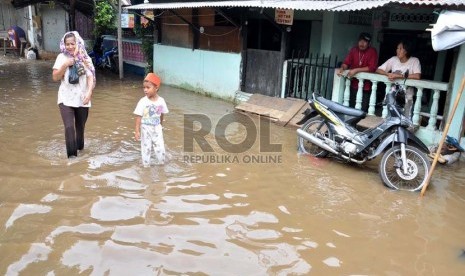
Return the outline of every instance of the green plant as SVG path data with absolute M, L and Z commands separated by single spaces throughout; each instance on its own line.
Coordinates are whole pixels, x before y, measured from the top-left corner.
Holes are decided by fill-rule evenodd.
M 147 67 L 145 68 L 145 72 L 146 74 L 153 71 L 153 47 L 154 39 L 153 35 L 154 29 L 154 25 L 152 21 L 148 21 L 150 22 L 145 26 L 138 24 L 134 27 L 134 32 L 139 39 L 141 39 L 141 49 L 143 53 L 144 57 L 147 62 Z
M 145 72 L 146 74 L 153 71 L 153 39 L 149 39 L 148 37 L 143 37 L 141 47 L 145 58 L 147 62 L 147 67 L 145 68 Z
M 114 0 L 101 0 L 96 2 L 95 7 L 94 22 L 95 26 L 94 33 L 95 37 L 99 37 L 104 34 L 114 33 L 116 29 L 116 24 L 117 13 L 114 7 Z

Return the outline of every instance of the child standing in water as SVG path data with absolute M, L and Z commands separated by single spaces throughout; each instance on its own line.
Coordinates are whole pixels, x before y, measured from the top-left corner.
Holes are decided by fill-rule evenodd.
M 165 156 L 165 150 L 162 127 L 164 115 L 169 112 L 165 100 L 157 94 L 161 83 L 160 77 L 153 73 L 148 73 L 143 82 L 143 89 L 145 96 L 140 99 L 134 111 L 136 116 L 135 123 L 135 139 L 141 141 L 141 150 L 142 162 L 144 167 L 149 167 L 151 158 L 152 146 L 153 146 L 155 154 L 158 160 L 158 164 L 164 164 Z

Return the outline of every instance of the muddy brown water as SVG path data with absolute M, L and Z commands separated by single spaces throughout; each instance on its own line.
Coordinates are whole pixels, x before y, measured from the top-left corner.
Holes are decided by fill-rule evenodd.
M 418 193 L 392 191 L 383 186 L 377 173 L 377 161 L 361 166 L 345 164 L 329 159 L 316 159 L 297 154 L 295 129 L 270 124 L 269 136 L 264 130 L 262 143 L 280 145 L 280 151 L 261 153 L 259 138 L 244 153 L 230 154 L 217 144 L 221 137 L 237 145 L 248 138 L 247 123 L 260 130 L 259 120 L 235 113 L 229 115 L 235 122 L 223 128 L 225 135 L 216 139 L 214 130 L 224 116 L 234 111 L 233 104 L 162 85 L 160 93 L 166 100 L 170 110 L 165 123 L 165 139 L 169 161 L 163 166 L 141 167 L 140 147 L 133 139 L 134 120 L 132 112 L 139 98 L 143 96 L 140 77 L 128 75 L 122 82 L 116 76 L 99 72 L 86 131 L 85 149 L 76 159 L 66 160 L 63 128 L 56 101 L 58 84 L 51 81 L 51 61 L 25 61 L 14 63 L 2 61 L 0 67 L 0 274 L 7 275 L 210 275 L 463 275 L 465 270 L 465 211 L 465 175 L 463 162 L 437 168 L 431 185 L 422 199 Z M 206 153 L 194 142 L 194 152 L 185 152 L 185 114 L 203 114 L 211 120 L 213 129 L 204 142 L 212 146 L 216 160 L 198 158 L 213 155 Z

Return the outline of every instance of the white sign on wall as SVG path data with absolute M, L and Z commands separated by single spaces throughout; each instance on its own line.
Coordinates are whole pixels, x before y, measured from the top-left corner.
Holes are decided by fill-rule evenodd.
M 134 28 L 134 15 L 132 14 L 121 14 L 121 27 L 124 28 Z
M 293 23 L 294 10 L 282 9 L 275 9 L 275 22 L 279 24 L 288 25 L 292 25 Z

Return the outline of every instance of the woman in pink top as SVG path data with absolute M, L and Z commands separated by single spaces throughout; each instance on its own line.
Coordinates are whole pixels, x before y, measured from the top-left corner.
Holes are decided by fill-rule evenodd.
M 389 80 L 393 82 L 399 79 L 403 79 L 407 71 L 409 72 L 408 77 L 410 79 L 421 79 L 421 67 L 419 59 L 411 56 L 412 48 L 411 42 L 405 41 L 401 41 L 397 46 L 396 52 L 396 56 L 392 57 L 376 69 L 376 73 L 382 74 L 387 76 Z M 413 103 L 414 88 L 409 87 L 406 92 L 406 101 L 404 111 L 405 116 L 411 116 L 411 110 Z

